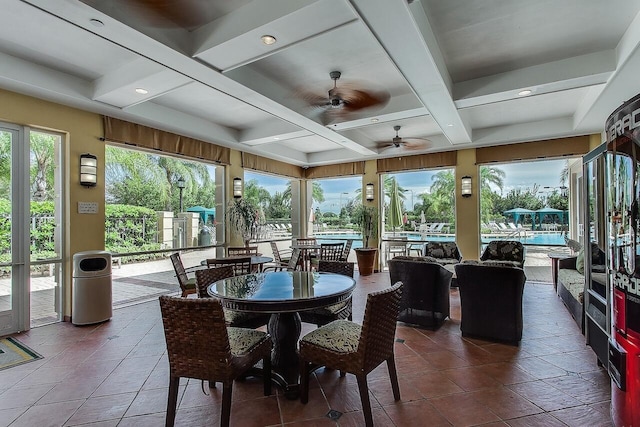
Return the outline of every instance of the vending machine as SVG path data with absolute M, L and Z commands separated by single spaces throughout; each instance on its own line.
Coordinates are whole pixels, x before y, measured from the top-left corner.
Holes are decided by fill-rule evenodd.
M 608 118 L 606 125 L 606 178 L 607 182 L 605 194 L 607 210 L 608 236 L 608 251 L 607 255 L 609 276 L 612 285 L 609 296 L 611 303 L 611 332 L 609 342 L 608 369 L 611 379 L 611 413 L 614 424 L 619 427 L 640 426 L 640 223 L 640 216 L 638 210 L 640 199 L 640 94 L 625 103 Z

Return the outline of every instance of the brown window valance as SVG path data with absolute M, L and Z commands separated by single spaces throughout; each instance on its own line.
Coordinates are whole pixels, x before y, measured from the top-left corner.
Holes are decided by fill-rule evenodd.
M 302 167 L 275 160 L 248 153 L 242 152 L 242 167 L 249 169 L 266 172 L 278 175 L 301 179 L 304 178 L 304 170 Z
M 334 177 L 348 176 L 363 175 L 365 170 L 365 161 L 355 162 L 312 167 L 305 170 L 305 177 L 308 179 L 316 179 Z
M 230 164 L 230 149 L 200 140 L 156 129 L 142 125 L 106 116 L 104 116 L 104 138 L 108 141 L 123 143 L 149 149 L 157 150 L 169 154 L 176 154 L 187 157 L 206 160 L 226 165 Z
M 431 153 L 427 154 L 408 156 L 379 159 L 377 161 L 377 172 L 382 173 L 395 172 L 399 171 L 428 169 L 441 167 L 456 166 L 457 162 L 457 151 L 449 151 L 447 152 Z
M 476 164 L 484 164 L 494 162 L 506 162 L 518 160 L 533 160 L 533 159 L 584 155 L 590 151 L 589 136 L 582 136 L 562 138 L 540 141 L 511 144 L 480 148 L 476 149 Z

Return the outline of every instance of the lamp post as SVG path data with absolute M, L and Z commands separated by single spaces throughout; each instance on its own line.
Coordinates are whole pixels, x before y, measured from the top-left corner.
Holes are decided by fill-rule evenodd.
M 339 211 L 339 215 L 341 227 L 342 227 L 342 215 L 341 217 L 342 211 L 342 196 L 344 195 L 348 195 L 348 192 L 344 192 L 340 193 L 340 200 Z
M 183 212 L 183 190 L 185 187 L 185 181 L 181 176 L 177 181 L 177 186 L 179 190 L 179 212 Z
M 405 192 L 410 192 L 411 194 L 411 210 L 413 213 L 414 209 L 414 191 L 410 189 L 402 190 Z

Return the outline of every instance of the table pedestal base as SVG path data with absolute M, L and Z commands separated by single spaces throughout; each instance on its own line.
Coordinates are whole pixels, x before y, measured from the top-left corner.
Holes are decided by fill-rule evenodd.
M 298 312 L 288 312 L 286 313 L 275 313 L 271 315 L 268 325 L 268 330 L 274 344 L 274 349 L 272 353 L 272 378 L 283 390 L 287 398 L 292 399 L 297 399 L 299 395 L 299 361 L 297 345 L 301 332 L 301 321 Z

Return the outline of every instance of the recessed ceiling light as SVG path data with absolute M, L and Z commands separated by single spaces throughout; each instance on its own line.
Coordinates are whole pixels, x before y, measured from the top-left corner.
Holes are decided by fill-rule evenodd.
M 446 127 L 453 127 L 454 125 L 450 123 L 446 125 L 448 126 Z
M 532 94 L 532 90 L 526 89 L 527 90 L 523 90 L 518 93 L 518 96 L 527 96 Z
M 378 118 L 372 118 L 371 121 L 372 123 L 376 123 L 380 121 L 379 120 Z
M 104 23 L 101 21 L 97 19 L 90 19 L 90 21 L 89 21 L 93 26 L 98 27 L 104 27 Z
M 136 93 L 141 94 L 147 94 L 148 92 L 149 91 L 143 88 L 136 88 L 135 91 Z
M 280 137 L 273 137 L 273 140 L 280 140 Z
M 277 39 L 276 40 L 275 36 L 269 35 L 262 35 L 261 38 L 262 43 L 266 45 L 271 45 L 275 43 L 276 43 Z

